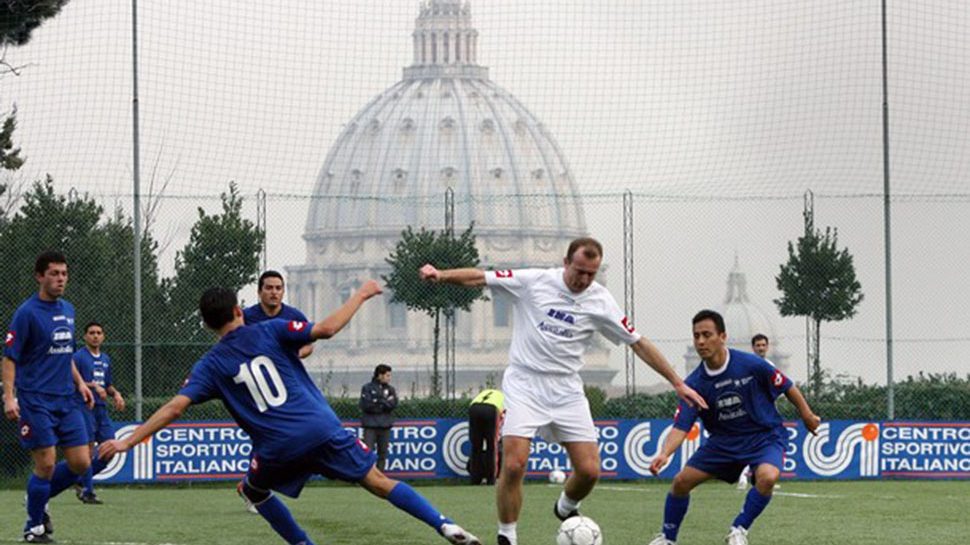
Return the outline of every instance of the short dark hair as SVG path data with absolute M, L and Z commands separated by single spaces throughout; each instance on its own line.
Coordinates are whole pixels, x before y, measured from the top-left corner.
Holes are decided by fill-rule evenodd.
M 202 295 L 199 302 L 199 310 L 204 322 L 209 329 L 217 330 L 221 328 L 226 324 L 233 320 L 234 315 L 233 310 L 238 304 L 235 292 L 222 287 L 213 287 L 206 290 Z
M 264 282 L 267 278 L 279 278 L 285 287 L 285 282 L 282 274 L 277 271 L 273 270 L 267 270 L 261 274 L 258 280 L 258 291 L 262 290 Z
M 765 334 L 759 333 L 753 336 L 751 340 L 751 344 L 752 346 L 758 341 L 763 340 L 767 343 L 769 343 L 769 339 L 768 338 Z
M 388 372 L 392 372 L 392 367 L 386 364 L 380 364 L 375 367 L 374 371 L 373 380 L 375 380 L 381 375 Z
M 49 265 L 53 263 L 62 263 L 67 264 L 67 260 L 65 255 L 62 252 L 54 250 L 48 250 L 39 254 L 35 261 L 34 273 L 43 275 L 47 270 Z
M 700 322 L 706 320 L 711 320 L 715 325 L 717 333 L 725 333 L 725 324 L 722 315 L 715 311 L 709 309 L 705 309 L 698 312 L 692 319 L 692 325 L 695 325 Z
M 90 321 L 85 325 L 83 330 L 85 334 L 86 334 L 91 327 L 96 327 L 94 326 L 101 328 L 103 332 L 104 330 L 104 326 L 100 323 L 96 321 Z
M 583 237 L 575 239 L 571 242 L 567 250 L 566 257 L 566 262 L 571 262 L 575 254 L 579 249 L 583 250 L 583 255 L 588 259 L 593 259 L 602 258 L 603 254 L 603 248 L 600 242 L 591 237 Z

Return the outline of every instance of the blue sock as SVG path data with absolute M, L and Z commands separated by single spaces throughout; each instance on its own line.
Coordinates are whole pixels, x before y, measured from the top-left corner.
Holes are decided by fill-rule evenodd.
M 93 477 L 105 469 L 110 461 L 111 460 L 102 460 L 96 456 L 92 461 L 90 466 L 85 474 L 79 478 L 78 482 L 83 486 L 84 494 L 93 495 L 94 493 Z
M 685 517 L 689 506 L 690 496 L 680 497 L 675 496 L 671 493 L 668 493 L 665 504 L 663 526 L 662 530 L 665 537 L 671 541 L 676 541 L 681 523 Z
M 406 483 L 400 482 L 392 489 L 387 499 L 391 504 L 407 513 L 431 526 L 434 530 L 440 533 L 440 528 L 444 523 L 454 523 L 442 514 L 422 496 Z
M 298 525 L 285 505 L 277 496 L 271 495 L 268 499 L 255 506 L 260 515 L 269 522 L 271 526 L 288 544 L 294 545 L 298 544 L 313 545 L 313 542 L 309 538 L 304 530 Z
M 50 482 L 50 497 L 53 498 L 77 482 L 80 476 L 71 471 L 66 461 L 62 461 L 55 466 L 54 472 Z
M 27 489 L 27 506 L 28 518 L 26 530 L 43 523 L 44 510 L 50 496 L 51 484 L 50 480 L 44 479 L 33 474 L 28 478 Z
M 771 499 L 772 495 L 764 496 L 756 488 L 752 488 L 747 495 L 741 511 L 734 521 L 732 526 L 738 526 L 747 530 L 766 507 Z

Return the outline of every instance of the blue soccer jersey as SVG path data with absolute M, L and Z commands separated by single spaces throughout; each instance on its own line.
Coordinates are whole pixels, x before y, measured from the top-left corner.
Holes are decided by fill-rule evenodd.
M 710 435 L 710 443 L 728 451 L 742 452 L 760 443 L 767 434 L 784 438 L 782 417 L 775 406 L 775 400 L 792 386 L 792 382 L 778 369 L 756 355 L 729 348 L 727 360 L 723 367 L 712 373 L 703 362 L 685 379 L 686 383 L 703 397 L 709 406 L 708 410 L 699 410 L 681 400 L 675 416 L 674 427 L 684 431 L 690 430 L 696 418 L 700 417 L 706 430 Z
M 104 388 L 113 385 L 111 374 L 111 361 L 109 356 L 103 351 L 96 356 L 91 353 L 89 349 L 85 346 L 74 353 L 74 361 L 83 380 L 87 383 L 93 382 Z M 96 394 L 94 396 L 96 405 L 104 405 L 106 401 Z
M 18 392 L 24 392 L 54 395 L 71 395 L 75 390 L 71 367 L 74 348 L 75 314 L 73 305 L 61 298 L 54 301 L 43 301 L 36 292 L 16 310 L 5 340 L 4 355 L 16 363 L 16 374 L 15 385 Z
M 265 313 L 260 304 L 256 304 L 244 309 L 244 320 L 247 325 L 251 325 L 272 319 L 279 319 L 293 321 L 308 322 L 307 318 L 299 309 L 285 304 L 281 304 L 281 310 L 276 316 L 270 317 Z
M 197 362 L 179 393 L 198 403 L 211 399 L 220 399 L 240 426 L 250 435 L 256 454 L 265 459 L 287 460 L 295 458 L 320 445 L 342 430 L 341 422 L 311 379 L 298 356 L 299 347 L 312 342 L 310 335 L 312 323 L 274 319 L 257 324 L 240 327 L 227 334 Z

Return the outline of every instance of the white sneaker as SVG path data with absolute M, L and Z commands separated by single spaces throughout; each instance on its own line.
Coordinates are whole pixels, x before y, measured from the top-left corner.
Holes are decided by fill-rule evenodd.
M 451 524 L 447 523 L 442 525 L 440 529 L 442 536 L 454 545 L 482 545 L 481 541 L 475 536 L 465 530 L 456 524 Z
M 732 527 L 728 535 L 726 536 L 725 541 L 727 545 L 748 545 L 748 541 L 747 536 L 748 532 L 746 529 L 739 527 Z
M 743 491 L 747 490 L 749 486 L 749 481 L 746 472 L 742 472 L 738 479 L 737 485 L 737 489 Z
M 676 542 L 667 539 L 663 533 L 661 533 L 656 536 L 650 541 L 648 545 L 676 545 Z
M 258 515 L 259 513 L 257 509 L 253 503 L 249 500 L 243 492 L 243 482 L 239 481 L 237 485 L 237 493 L 243 502 L 246 509 L 249 513 Z

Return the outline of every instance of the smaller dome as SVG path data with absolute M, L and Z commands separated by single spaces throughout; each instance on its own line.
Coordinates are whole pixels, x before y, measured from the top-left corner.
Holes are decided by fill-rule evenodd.
M 756 334 L 760 333 L 766 335 L 772 343 L 775 338 L 773 325 L 767 314 L 759 307 L 748 299 L 745 274 L 740 271 L 738 260 L 735 256 L 735 264 L 728 277 L 728 288 L 724 304 L 719 310 L 724 319 L 730 346 L 750 351 L 750 339 Z

